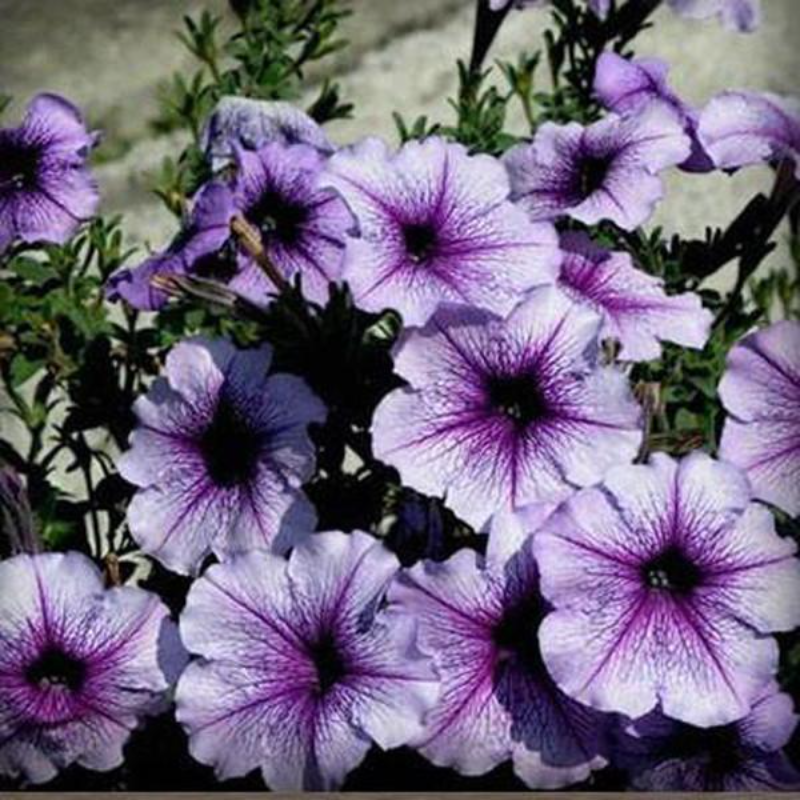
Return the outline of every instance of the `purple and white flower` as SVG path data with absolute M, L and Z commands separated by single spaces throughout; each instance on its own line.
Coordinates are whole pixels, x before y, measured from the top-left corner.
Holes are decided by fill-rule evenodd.
M 669 68 L 666 62 L 656 58 L 627 59 L 612 51 L 607 51 L 600 56 L 597 62 L 593 86 L 594 94 L 606 108 L 622 116 L 637 113 L 651 103 L 663 103 L 673 110 L 679 117 L 690 140 L 692 149 L 689 157 L 679 165 L 681 169 L 694 172 L 705 172 L 714 169 L 714 164 L 703 149 L 697 134 L 699 112 L 681 100 L 668 86 L 667 79 Z
M 438 695 L 438 681 L 428 661 L 416 649 L 414 624 L 381 607 L 386 588 L 399 566 L 395 557 L 368 534 L 330 532 L 311 536 L 293 550 L 288 560 L 263 552 L 248 553 L 225 564 L 212 566 L 191 588 L 181 620 L 181 635 L 189 650 L 201 658 L 188 666 L 177 687 L 177 717 L 189 732 L 191 753 L 200 762 L 213 765 L 220 779 L 241 776 L 259 767 L 268 786 L 276 790 L 331 789 L 340 786 L 376 742 L 383 749 L 402 746 L 420 732 L 423 717 Z
M 123 746 L 144 715 L 158 711 L 184 664 L 186 658 L 166 607 L 152 594 L 133 587 L 104 588 L 102 574 L 87 557 L 75 552 L 15 556 L 0 563 L 0 775 L 19 777 L 36 784 L 52 779 L 59 770 L 75 763 L 92 770 L 106 771 L 121 765 Z
M 299 487 L 314 471 L 314 450 L 308 435 L 309 424 L 325 420 L 325 407 L 300 378 L 286 374 L 268 374 L 272 355 L 269 346 L 241 351 L 225 340 L 192 339 L 176 345 L 167 356 L 165 373 L 133 407 L 139 423 L 132 435 L 131 446 L 117 464 L 124 478 L 139 488 L 128 508 L 128 522 L 132 535 L 142 549 L 175 572 L 195 574 L 211 551 L 220 559 L 257 547 L 283 551 L 315 526 L 315 513 Z
M 636 113 L 622 117 L 614 113 L 586 127 L 574 122 L 563 125 L 547 122 L 539 127 L 532 143 L 515 146 L 504 157 L 511 181 L 512 196 L 533 220 L 547 220 L 568 216 L 587 224 L 595 224 L 607 218 L 626 230 L 632 230 L 648 219 L 663 194 L 663 187 L 657 173 L 684 162 L 691 152 L 691 144 L 679 116 L 665 104 L 649 104 Z
M 724 426 L 720 448 L 720 457 L 744 470 L 749 478 L 755 496 L 780 508 L 792 516 L 800 515 L 800 322 L 781 321 L 746 337 L 731 350 L 728 356 L 727 369 L 720 383 L 719 394 L 728 415 Z
M 565 255 L 558 283 L 566 293 L 600 313 L 603 319 L 600 339 L 614 339 L 622 345 L 618 356 L 623 360 L 638 361 L 658 358 L 661 352 L 660 341 L 670 341 L 687 347 L 702 348 L 708 340 L 713 316 L 703 307 L 699 296 L 693 293 L 667 296 L 662 281 L 634 267 L 628 253 L 608 251 L 596 245 L 584 233 L 569 233 L 562 236 L 561 245 Z
M 237 170 L 233 185 L 235 204 L 247 221 L 259 231 L 266 254 L 287 281 L 301 275 L 304 296 L 314 302 L 325 303 L 328 298 L 329 283 L 340 279 L 343 265 L 346 235 L 354 229 L 355 221 L 351 212 L 335 191 L 317 185 L 326 157 L 316 149 L 302 144 L 286 146 L 274 142 L 254 152 L 236 149 Z
M 549 223 L 533 224 L 509 202 L 509 183 L 501 163 L 488 155 L 469 155 L 464 147 L 433 136 L 421 142 L 407 142 L 396 154 L 375 137 L 331 156 L 321 182 L 338 190 L 358 219 L 361 235 L 348 238 L 343 277 L 352 289 L 356 303 L 369 312 L 395 307 L 408 325 L 424 324 L 442 301 L 470 304 L 505 316 L 529 288 L 554 281 L 560 259 L 555 231 Z
M 605 765 L 607 716 L 568 698 L 553 682 L 541 660 L 536 629 L 548 608 L 539 591 L 537 569 L 527 540 L 515 539 L 508 530 L 493 527 L 487 558 L 465 548 L 442 563 L 423 562 L 402 573 L 389 590 L 390 608 L 418 623 L 419 649 L 431 655 L 442 683 L 440 698 L 426 718 L 424 731 L 411 744 L 436 765 L 450 767 L 465 775 L 481 775 L 511 758 L 515 772 L 530 788 L 556 788 L 587 779 L 591 771 Z
M 775 94 L 744 91 L 726 91 L 712 98 L 701 113 L 698 130 L 702 145 L 717 167 L 723 169 L 734 169 L 747 165 L 780 160 L 786 158 L 793 162 L 796 177 L 800 178 L 800 102 L 796 98 L 781 96 Z
M 800 775 L 781 750 L 789 741 L 797 725 L 798 718 L 790 696 L 779 691 L 777 685 L 770 685 L 754 703 L 749 715 L 733 724 L 702 729 L 670 720 L 658 712 L 652 712 L 632 725 L 628 735 L 623 737 L 618 762 L 629 771 L 633 788 L 640 791 L 685 791 L 700 792 L 794 790 L 800 789 Z
M 800 567 L 794 542 L 776 535 L 773 516 L 762 506 L 751 502 L 748 481 L 738 469 L 697 452 L 678 462 L 663 454 L 653 454 L 648 465 L 622 466 L 609 472 L 602 486 L 577 493 L 553 514 L 532 539 L 544 595 L 557 609 L 541 623 L 540 640 L 544 660 L 559 687 L 575 699 L 602 710 L 617 711 L 636 719 L 659 705 L 666 716 L 701 727 L 729 724 L 746 716 L 778 668 L 778 647 L 770 632 L 791 630 L 800 623 Z
M 487 312 L 461 306 L 443 306 L 424 329 L 409 332 L 396 355 L 395 369 L 410 384 L 389 394 L 377 408 L 373 422 L 373 445 L 376 456 L 399 470 L 403 483 L 425 494 L 443 497 L 454 512 L 479 531 L 500 508 L 562 499 L 576 487 L 595 484 L 612 465 L 632 462 L 641 442 L 640 410 L 631 395 L 625 376 L 617 369 L 598 365 L 598 334 L 602 319 L 592 311 L 571 301 L 553 286 L 534 291 L 505 321 Z
M 110 299 L 122 298 L 139 309 L 157 309 L 167 301 L 167 295 L 152 284 L 154 276 L 190 274 L 223 282 L 233 291 L 258 304 L 266 304 L 275 288 L 255 261 L 237 243 L 231 232 L 231 220 L 238 215 L 243 216 L 260 234 L 265 254 L 288 281 L 300 273 L 305 297 L 324 304 L 328 297 L 328 284 L 341 276 L 345 234 L 355 226 L 352 215 L 335 192 L 315 186 L 325 158 L 318 150 L 304 144 L 288 145 L 273 143 L 253 152 L 235 147 L 237 170 L 232 182 L 210 182 L 199 194 L 188 224 L 166 251 L 150 258 L 137 268 L 119 270 L 109 281 Z
M 761 7 L 760 0 L 667 0 L 669 7 L 679 15 L 688 19 L 703 20 L 716 17 L 726 29 L 737 32 L 749 33 L 757 29 L 761 23 Z
M 304 144 L 314 147 L 324 153 L 331 153 L 334 148 L 324 131 L 308 114 L 289 103 L 281 101 L 268 101 L 235 96 L 224 96 L 217 104 L 206 123 L 201 136 L 201 144 L 215 172 L 231 163 L 237 148 L 254 151 L 275 142 L 285 145 Z
M 93 216 L 99 201 L 97 186 L 86 165 L 88 153 L 96 142 L 96 136 L 89 132 L 78 109 L 65 99 L 51 94 L 40 94 L 33 98 L 19 127 L 0 129 L 0 252 L 14 241 L 65 243 L 81 223 Z

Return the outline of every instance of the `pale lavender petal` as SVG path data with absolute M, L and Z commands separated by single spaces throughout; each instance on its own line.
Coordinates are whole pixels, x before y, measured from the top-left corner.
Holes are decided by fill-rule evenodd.
M 735 169 L 742 166 L 789 158 L 794 162 L 796 176 L 800 176 L 800 106 L 795 98 L 784 97 L 772 94 L 743 91 L 726 91 L 712 98 L 700 114 L 698 131 L 702 144 L 718 168 Z
M 720 457 L 746 470 L 756 496 L 781 508 L 793 515 L 800 513 L 800 322 L 781 321 L 746 337 L 729 352 L 726 371 L 720 383 L 719 392 L 722 402 L 729 414 L 724 426 L 720 448 Z
M 295 144 L 304 144 L 312 146 L 326 153 L 332 152 L 333 147 L 323 129 L 307 114 L 289 103 L 280 101 L 268 101 L 236 96 L 227 96 L 220 99 L 205 125 L 201 137 L 201 144 L 211 162 L 213 170 L 217 170 L 229 164 L 237 147 L 242 147 L 248 150 L 257 150 L 266 145 L 275 142 L 286 145 Z
M 606 251 L 592 244 L 587 235 L 573 233 L 562 236 L 562 245 L 565 255 L 559 282 L 566 292 L 599 312 L 605 320 L 599 336 L 617 340 L 621 345 L 619 357 L 624 360 L 647 360 L 660 357 L 660 341 L 671 341 L 688 347 L 703 348 L 710 334 L 712 314 L 703 307 L 699 296 L 692 293 L 668 296 L 664 291 L 663 281 L 635 268 L 629 254 Z

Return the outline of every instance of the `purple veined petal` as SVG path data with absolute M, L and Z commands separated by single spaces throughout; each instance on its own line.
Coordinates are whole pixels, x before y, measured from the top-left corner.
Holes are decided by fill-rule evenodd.
M 654 99 L 674 99 L 667 85 L 667 76 L 669 68 L 666 62 L 656 58 L 628 59 L 612 51 L 605 51 L 598 59 L 594 78 L 593 91 L 602 104 L 610 110 L 622 115 L 637 111 Z
M 131 435 L 131 449 L 122 455 L 118 465 L 121 475 L 139 488 L 128 508 L 128 525 L 139 546 L 177 573 L 196 574 L 206 556 L 212 552 L 222 560 L 254 547 L 283 552 L 316 528 L 316 514 L 299 488 L 314 472 L 315 452 L 308 434 L 308 425 L 325 420 L 325 406 L 297 376 L 269 373 L 272 352 L 268 344 L 254 350 L 238 350 L 226 340 L 208 340 L 199 337 L 181 342 L 167 355 L 165 373 L 133 406 L 139 423 Z
M 541 571 L 543 593 L 557 609 L 544 620 L 539 634 L 544 658 L 557 684 L 569 695 L 596 708 L 642 717 L 660 703 L 665 715 L 701 727 L 726 724 L 744 717 L 777 668 L 776 641 L 755 632 L 754 623 L 762 634 L 793 627 L 800 621 L 796 609 L 797 566 L 793 547 L 780 540 L 749 503 L 748 483 L 730 467 L 698 452 L 677 463 L 666 456 L 652 456 L 650 465 L 618 467 L 609 473 L 602 487 L 581 492 L 569 499 L 533 538 L 533 548 Z
M 565 252 L 559 283 L 568 294 L 599 312 L 605 321 L 600 333 L 601 339 L 609 338 L 617 340 L 621 345 L 619 357 L 624 360 L 647 360 L 656 358 L 661 354 L 660 340 L 672 341 L 687 347 L 703 348 L 710 334 L 712 314 L 703 307 L 699 296 L 691 293 L 669 296 L 665 294 L 662 281 L 635 268 L 628 254 L 610 252 L 593 244 L 586 234 L 569 233 L 562 236 L 562 248 Z
M 296 546 L 287 562 L 265 552 L 253 552 L 212 568 L 191 589 L 180 626 L 189 650 L 204 657 L 187 668 L 177 688 L 178 718 L 189 732 L 191 753 L 201 762 L 214 765 L 220 778 L 242 775 L 259 766 L 269 787 L 279 789 L 335 789 L 364 757 L 374 741 L 385 747 L 399 746 L 416 733 L 437 692 L 437 682 L 425 658 L 414 648 L 412 628 L 389 619 L 382 607 L 383 594 L 398 564 L 380 543 L 365 534 L 332 532 L 317 535 Z
M 795 98 L 784 97 L 772 94 L 743 91 L 726 91 L 712 98 L 700 114 L 698 134 L 703 146 L 717 167 L 721 169 L 735 169 L 747 165 L 788 158 L 794 162 L 796 176 L 800 176 L 800 106 Z
M 51 93 L 43 93 L 34 97 L 29 104 L 22 124 L 27 136 L 34 139 L 41 139 L 46 141 L 49 153 L 61 153 L 74 159 L 87 154 L 97 141 L 97 135 L 88 132 L 82 115 L 79 109 L 65 98 Z
M 797 433 L 799 424 L 797 418 L 783 420 L 767 418 L 744 423 L 730 417 L 726 420 L 720 445 L 720 457 L 740 467 L 747 473 L 757 497 L 794 515 L 800 512 L 800 492 L 797 481 L 800 474 L 800 444 Z
M 304 144 L 314 147 L 324 153 L 330 153 L 334 149 L 323 129 L 307 114 L 289 103 L 278 101 L 268 101 L 232 96 L 227 96 L 220 99 L 206 123 L 201 136 L 201 144 L 215 171 L 230 163 L 237 147 L 253 151 L 274 142 L 285 145 Z
M 481 775 L 507 760 L 513 760 L 514 770 L 531 788 L 558 788 L 588 777 L 592 769 L 604 766 L 605 716 L 576 704 L 558 691 L 541 663 L 536 642 L 536 630 L 543 600 L 538 593 L 536 569 L 528 551 L 521 548 L 506 559 L 486 563 L 473 551 L 462 550 L 443 563 L 424 562 L 404 572 L 390 589 L 390 607 L 418 623 L 419 648 L 431 655 L 442 682 L 440 698 L 425 720 L 426 728 L 412 745 L 436 765 L 452 767 L 464 775 Z
M 485 155 L 469 155 L 464 147 L 433 136 L 423 142 L 408 142 L 394 154 L 378 139 L 368 139 L 331 157 L 322 176 L 321 183 L 338 191 L 357 217 L 359 234 L 348 239 L 343 276 L 352 289 L 356 302 L 367 311 L 378 311 L 395 306 L 409 325 L 423 325 L 442 302 L 469 304 L 506 315 L 529 288 L 553 281 L 560 258 L 553 228 L 547 224 L 533 224 L 508 201 L 508 179 L 499 161 Z
M 457 514 L 478 530 L 487 524 L 493 513 L 509 505 L 559 501 L 577 485 L 599 480 L 606 465 L 633 460 L 641 437 L 639 408 L 632 400 L 621 375 L 601 377 L 596 362 L 599 316 L 572 302 L 554 287 L 535 290 L 505 321 L 482 317 L 473 310 L 444 306 L 423 330 L 411 333 L 400 346 L 395 367 L 411 385 L 390 393 L 377 408 L 372 426 L 375 455 L 399 469 L 403 483 L 423 493 L 442 497 Z M 599 380 L 614 391 L 598 393 Z M 600 459 L 596 443 L 606 446 Z M 582 457 L 586 466 L 577 468 Z
M 705 20 L 716 16 L 726 29 L 737 32 L 749 33 L 757 29 L 761 23 L 761 7 L 760 0 L 668 0 L 668 4 L 673 11 L 689 19 Z
M 800 513 L 800 432 L 800 323 L 783 320 L 748 336 L 730 350 L 726 370 L 720 383 L 719 392 L 723 404 L 729 415 L 724 425 L 720 449 L 721 457 L 746 471 L 756 497 L 771 503 L 793 515 Z
M 160 710 L 170 687 L 185 663 L 185 655 L 166 608 L 154 594 L 130 587 L 104 589 L 101 573 L 85 556 L 77 553 L 14 556 L 0 564 L 0 576 L 4 590 L 0 598 L 0 688 L 4 698 L 0 710 L 0 773 L 38 783 L 51 779 L 61 769 L 75 763 L 94 770 L 108 771 L 122 764 L 122 747 L 142 717 Z

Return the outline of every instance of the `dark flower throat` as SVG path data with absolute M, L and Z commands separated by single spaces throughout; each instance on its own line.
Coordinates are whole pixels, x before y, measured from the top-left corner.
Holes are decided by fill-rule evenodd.
M 578 180 L 578 189 L 579 193 L 582 198 L 588 197 L 600 189 L 604 184 L 611 162 L 611 158 L 607 156 L 603 157 L 587 156 L 580 161 Z
M 240 416 L 230 403 L 223 399 L 219 404 L 210 425 L 203 434 L 199 443 L 200 450 L 210 477 L 217 486 L 230 487 L 247 483 L 253 476 L 262 444 L 261 439 Z
M 23 145 L 7 139 L 0 138 L 0 192 L 7 191 L 14 191 L 33 188 L 37 185 L 40 156 L 38 148 Z
M 422 264 L 430 260 L 435 253 L 437 245 L 437 235 L 433 226 L 428 223 L 414 223 L 403 226 L 402 233 L 404 246 L 411 260 L 418 264 Z
M 310 654 L 317 672 L 318 692 L 321 696 L 326 694 L 346 675 L 346 666 L 336 642 L 332 636 L 324 635 L 310 647 Z
M 702 576 L 700 570 L 679 548 L 672 546 L 663 551 L 644 565 L 642 571 L 645 583 L 652 589 L 667 591 L 679 595 L 685 595 L 690 593 L 700 584 Z
M 522 427 L 545 417 L 548 412 L 547 403 L 535 380 L 527 375 L 517 375 L 513 376 L 494 376 L 489 379 L 487 386 L 489 405 Z
M 82 662 L 58 648 L 52 647 L 43 651 L 37 659 L 26 668 L 25 677 L 28 683 L 40 688 L 53 687 L 62 687 L 72 691 L 78 691 L 82 686 L 86 676 L 85 666 Z
M 308 209 L 304 206 L 291 201 L 277 192 L 267 191 L 259 199 L 248 211 L 246 216 L 261 232 L 264 237 L 268 239 L 272 238 L 285 245 L 295 244 L 301 239 L 303 226 L 308 221 Z

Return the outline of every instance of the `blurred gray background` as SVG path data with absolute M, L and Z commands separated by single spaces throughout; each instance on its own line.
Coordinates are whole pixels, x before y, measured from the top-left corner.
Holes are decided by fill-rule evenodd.
M 192 64 L 174 35 L 184 14 L 195 14 L 204 8 L 228 15 L 226 0 L 0 0 L 0 90 L 15 96 L 14 116 L 33 93 L 45 89 L 63 93 L 83 107 L 92 124 L 106 131 L 102 165 L 98 169 L 106 212 L 125 211 L 130 241 L 159 248 L 172 233 L 175 223 L 150 191 L 151 177 L 165 155 L 179 152 L 183 135 L 154 136 L 150 124 L 157 110 L 156 86 L 173 72 Z M 395 138 L 391 112 L 397 108 L 409 120 L 423 113 L 434 119 L 450 119 L 447 97 L 454 91 L 454 59 L 468 56 L 474 0 L 349 0 L 353 12 L 344 29 L 353 46 L 336 57 L 323 72 L 340 79 L 344 97 L 356 104 L 355 118 L 331 125 L 331 135 L 341 143 L 372 132 Z M 751 36 L 726 32 L 715 20 L 690 23 L 662 8 L 656 15 L 657 24 L 639 39 L 637 53 L 665 57 L 672 65 L 672 85 L 687 99 L 699 105 L 719 89 L 738 87 L 796 93 L 800 67 L 800 0 L 763 0 L 765 25 Z M 699 234 L 706 225 L 726 222 L 753 192 L 769 185 L 769 171 L 755 167 L 733 176 L 694 176 L 675 172 L 668 177 L 668 195 L 655 220 L 671 231 Z M 545 10 L 513 12 L 503 30 L 493 55 L 512 58 L 522 48 L 537 49 L 549 16 Z M 786 255 L 781 250 L 769 260 L 774 264 Z

